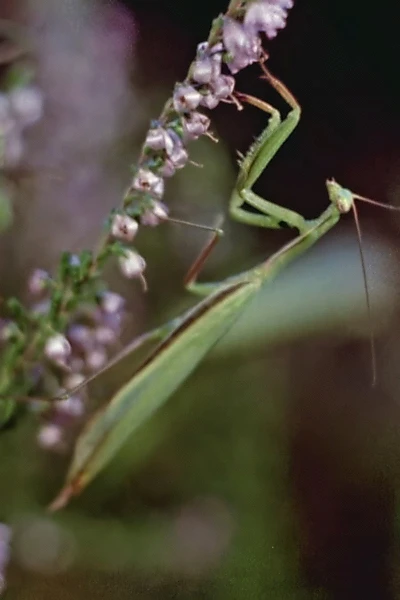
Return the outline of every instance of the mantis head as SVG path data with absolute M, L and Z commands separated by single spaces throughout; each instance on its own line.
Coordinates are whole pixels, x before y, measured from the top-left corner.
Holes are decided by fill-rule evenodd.
M 331 179 L 326 181 L 326 185 L 330 201 L 331 201 L 341 214 L 347 213 L 353 208 L 354 204 L 354 200 L 355 196 L 348 188 L 344 188 L 333 179 Z

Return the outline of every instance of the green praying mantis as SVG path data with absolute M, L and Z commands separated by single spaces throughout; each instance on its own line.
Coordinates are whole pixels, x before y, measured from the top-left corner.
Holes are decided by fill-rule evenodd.
M 218 283 L 198 283 L 197 278 L 204 263 L 221 235 L 221 231 L 217 227 L 184 281 L 188 290 L 205 298 L 188 311 L 162 326 L 137 338 L 99 372 L 58 399 L 66 399 L 122 358 L 133 353 L 148 340 L 159 340 L 158 344 L 138 369 L 130 381 L 121 388 L 107 404 L 95 413 L 78 438 L 64 487 L 50 506 L 50 511 L 64 507 L 72 496 L 79 494 L 87 485 L 111 460 L 129 436 L 136 432 L 164 403 L 187 378 L 212 348 L 231 328 L 262 287 L 274 279 L 282 269 L 312 246 L 339 221 L 341 215 L 353 210 L 359 232 L 355 200 L 359 199 L 388 208 L 397 208 L 381 204 L 353 193 L 332 180 L 326 182 L 330 204 L 318 218 L 308 221 L 299 214 L 259 197 L 251 189 L 276 153 L 298 124 L 301 113 L 300 105 L 284 84 L 270 73 L 261 61 L 264 77 L 291 108 L 284 120 L 274 107 L 252 96 L 238 94 L 239 99 L 254 105 L 269 114 L 269 124 L 256 140 L 240 163 L 240 170 L 230 200 L 229 211 L 232 218 L 244 224 L 268 228 L 280 228 L 283 223 L 298 230 L 298 235 L 265 261 L 251 269 Z M 373 374 L 375 378 L 375 353 L 372 345 Z M 369 311 L 368 287 L 366 287 L 367 307 Z M 365 277 L 365 267 L 361 252 L 362 267 Z M 258 212 L 246 211 L 246 205 Z

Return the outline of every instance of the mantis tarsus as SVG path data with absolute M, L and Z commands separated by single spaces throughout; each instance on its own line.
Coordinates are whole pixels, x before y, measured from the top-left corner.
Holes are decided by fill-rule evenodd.
M 269 228 L 280 228 L 282 222 L 300 231 L 296 237 L 264 262 L 247 271 L 231 277 L 220 283 L 197 283 L 197 276 L 221 233 L 217 228 L 189 273 L 185 282 L 188 289 L 197 294 L 207 296 L 199 304 L 167 324 L 139 338 L 123 351 L 123 357 L 132 352 L 149 339 L 161 339 L 159 345 L 153 350 L 128 383 L 121 388 L 107 405 L 99 410 L 89 422 L 78 439 L 65 485 L 50 508 L 55 511 L 65 505 L 72 496 L 78 494 L 112 458 L 130 434 L 137 430 L 173 393 L 217 342 L 232 326 L 262 286 L 274 278 L 283 268 L 315 243 L 338 222 L 340 215 L 355 209 L 354 200 L 360 199 L 379 204 L 354 194 L 331 179 L 326 182 L 330 205 L 317 219 L 307 220 L 297 213 L 260 198 L 251 189 L 272 158 L 299 122 L 301 110 L 299 104 L 286 87 L 261 64 L 265 77 L 292 109 L 283 121 L 278 111 L 270 105 L 255 98 L 241 94 L 238 98 L 253 104 L 270 114 L 269 123 L 241 162 L 238 178 L 230 200 L 230 213 L 233 218 L 243 223 Z M 77 392 L 97 375 L 58 399 L 64 399 Z M 242 207 L 247 204 L 256 209 L 258 213 L 248 212 Z M 106 368 L 120 360 L 120 354 Z

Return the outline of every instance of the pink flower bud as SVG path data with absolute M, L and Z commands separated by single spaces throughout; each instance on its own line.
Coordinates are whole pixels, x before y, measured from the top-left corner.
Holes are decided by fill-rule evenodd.
M 38 295 L 47 289 L 47 284 L 50 278 L 48 273 L 41 269 L 35 269 L 30 276 L 28 282 L 28 288 L 29 292 L 33 295 Z
M 47 358 L 56 363 L 63 362 L 67 359 L 71 352 L 71 346 L 65 336 L 61 334 L 55 334 L 48 338 L 45 345 L 44 352 Z
M 166 150 L 167 154 L 172 152 L 174 143 L 166 130 L 161 127 L 157 127 L 149 130 L 144 145 L 156 151 L 161 150 Z
M 175 166 L 169 158 L 166 158 L 162 166 L 158 171 L 161 176 L 166 178 L 171 177 L 175 174 L 176 170 Z
M 175 169 L 179 169 L 184 167 L 186 164 L 188 160 L 188 153 L 186 149 L 181 145 L 182 146 L 176 146 L 174 151 L 170 156 L 170 160 L 173 165 L 174 165 Z
M 106 351 L 103 348 L 99 347 L 94 349 L 87 354 L 85 358 L 86 367 L 87 367 L 89 371 L 95 372 L 101 369 L 106 363 L 108 359 Z
M 196 82 L 200 84 L 208 84 L 212 79 L 214 74 L 214 70 L 213 62 L 209 56 L 203 57 L 205 58 L 198 59 L 194 62 L 190 71 L 190 75 L 192 79 Z
M 177 113 L 184 113 L 189 112 L 196 109 L 201 101 L 201 95 L 193 86 L 180 84 L 176 86 L 173 97 L 173 102 L 174 108 Z
M 16 336 L 20 333 L 19 329 L 17 325 L 14 321 L 5 319 L 0 319 L 0 342 L 6 342 L 10 340 L 15 336 Z
M 10 92 L 9 96 L 12 110 L 21 125 L 26 126 L 31 125 L 38 121 L 43 116 L 43 100 L 41 92 L 37 88 L 31 87 L 19 87 Z
M 206 133 L 208 129 L 210 124 L 210 120 L 207 116 L 195 111 L 191 113 L 186 117 L 182 119 L 184 132 L 185 140 L 186 141 L 194 140 Z
M 219 104 L 219 100 L 215 95 L 210 92 L 202 96 L 201 105 L 211 110 L 215 108 Z
M 231 61 L 227 63 L 231 72 L 235 73 L 253 63 L 258 61 L 261 53 L 261 42 L 258 36 L 251 28 L 247 29 L 237 21 L 229 17 L 225 17 L 223 27 L 223 39 L 225 47 L 231 57 Z
M 162 198 L 164 194 L 164 190 L 165 186 L 164 181 L 161 177 L 158 182 L 155 185 L 152 190 L 152 194 L 155 198 L 160 199 Z
M 62 400 L 57 403 L 57 410 L 62 413 L 69 416 L 77 418 L 82 416 L 85 412 L 85 408 L 81 396 L 70 396 L 68 399 Z
M 212 83 L 212 90 L 214 94 L 217 99 L 225 99 L 229 97 L 232 93 L 234 89 L 235 85 L 235 79 L 228 75 L 221 75 Z
M 141 168 L 138 171 L 132 182 L 132 188 L 135 190 L 152 194 L 153 192 L 158 198 L 163 189 L 163 179 L 148 169 Z
M 94 331 L 95 340 L 99 344 L 106 346 L 112 345 L 116 343 L 117 339 L 117 335 L 113 328 L 105 326 L 98 326 Z
M 286 27 L 287 12 L 293 5 L 293 0 L 260 0 L 251 3 L 244 18 L 244 27 L 249 30 L 255 33 L 264 32 L 269 39 L 274 38 L 277 34 L 278 30 Z
M 168 208 L 163 203 L 155 201 L 151 207 L 152 208 L 147 209 L 141 217 L 141 224 L 153 227 L 158 225 L 168 219 Z
M 78 324 L 74 324 L 69 327 L 67 333 L 67 337 L 74 350 L 80 352 L 84 352 L 93 346 L 93 334 L 92 329 L 84 325 Z
M 43 425 L 40 429 L 37 436 L 37 440 L 40 447 L 44 449 L 50 450 L 57 448 L 63 440 L 63 436 L 62 429 L 57 425 L 49 423 L 50 424 Z
M 119 258 L 120 269 L 124 276 L 130 279 L 136 278 L 141 276 L 144 271 L 146 267 L 146 263 L 143 257 L 133 250 L 127 249 L 125 251 L 125 255 Z
M 113 218 L 111 225 L 111 232 L 112 236 L 119 240 L 128 241 L 132 241 L 136 235 L 139 227 L 137 221 L 127 215 L 116 214 Z
M 125 302 L 124 298 L 120 295 L 116 293 L 109 291 L 105 291 L 101 296 L 100 306 L 104 312 L 108 314 L 112 314 L 120 311 L 124 308 Z

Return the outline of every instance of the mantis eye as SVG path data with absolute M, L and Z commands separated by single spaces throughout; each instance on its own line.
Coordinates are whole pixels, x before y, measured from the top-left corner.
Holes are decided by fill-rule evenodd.
M 331 179 L 326 181 L 326 185 L 328 193 L 330 200 L 337 208 L 341 214 L 348 213 L 352 209 L 354 201 L 354 197 L 352 192 L 338 184 L 335 180 Z

